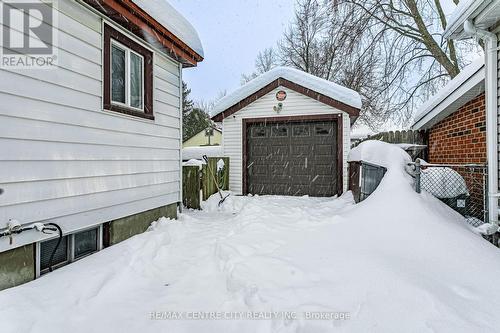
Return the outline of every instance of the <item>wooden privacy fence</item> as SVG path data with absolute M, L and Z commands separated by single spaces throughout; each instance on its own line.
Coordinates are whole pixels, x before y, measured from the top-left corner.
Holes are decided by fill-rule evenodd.
M 201 167 L 197 166 L 183 166 L 183 203 L 186 208 L 201 209 L 201 201 L 205 201 L 212 195 L 217 192 L 216 180 L 222 190 L 229 190 L 229 157 L 208 157 L 208 164 L 203 164 Z M 225 163 L 222 168 L 218 166 L 220 160 L 221 160 Z M 210 170 L 212 170 L 214 177 L 211 175 Z
M 372 135 L 356 143 L 354 146 L 356 146 L 360 143 L 367 140 L 377 140 L 389 143 L 401 143 L 414 144 L 427 145 L 428 141 L 428 133 L 423 130 L 398 130 L 396 131 L 392 131 L 384 132 Z
M 353 143 L 351 148 L 358 146 L 362 142 L 369 140 L 377 140 L 389 143 L 396 144 L 409 144 L 427 146 L 428 144 L 429 133 L 424 130 L 398 130 L 392 131 L 383 132 L 369 136 L 366 138 Z M 406 149 L 413 159 L 419 158 L 427 160 L 428 154 L 428 150 L 425 146 L 423 149 L 414 150 L 410 150 Z

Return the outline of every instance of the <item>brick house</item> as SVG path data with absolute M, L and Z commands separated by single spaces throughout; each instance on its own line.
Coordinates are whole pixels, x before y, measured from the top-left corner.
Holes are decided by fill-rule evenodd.
M 450 17 L 443 37 L 447 39 L 459 40 L 466 39 L 473 39 L 484 47 L 485 78 L 484 76 L 486 108 L 486 150 L 488 165 L 488 212 L 488 216 L 491 227 L 487 233 L 495 233 L 498 229 L 499 223 L 498 219 L 500 191 L 499 184 L 499 161 L 500 157 L 498 148 L 499 138 L 499 110 L 500 106 L 499 91 L 499 82 L 500 74 L 499 65 L 500 53 L 499 49 L 500 27 L 500 0 L 466 0 L 460 2 Z
M 487 152 L 485 82 L 485 74 L 484 59 L 480 58 L 465 68 L 457 77 L 452 80 L 419 109 L 412 129 L 428 131 L 428 162 L 435 164 L 487 164 Z M 469 189 L 471 202 L 478 207 L 478 212 L 483 207 L 485 188 L 484 169 L 467 169 L 459 167 L 453 168 L 462 175 Z
M 485 94 L 483 92 L 459 108 L 453 113 L 429 128 L 428 162 L 432 163 L 451 164 L 478 163 L 486 163 L 487 159 L 486 152 L 486 134 L 485 111 Z
M 428 162 L 433 163 L 455 164 L 472 163 L 486 163 L 486 115 L 485 111 L 484 60 L 480 58 L 468 66 L 455 78 L 451 81 L 418 110 L 412 129 L 417 130 L 425 130 L 429 131 L 428 148 Z

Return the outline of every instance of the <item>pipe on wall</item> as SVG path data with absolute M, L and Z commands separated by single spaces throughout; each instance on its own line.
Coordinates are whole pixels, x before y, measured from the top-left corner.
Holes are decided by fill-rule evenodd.
M 477 28 L 472 21 L 469 20 L 464 23 L 464 30 L 469 36 L 481 39 L 485 42 L 485 55 L 486 77 L 485 87 L 486 93 L 486 123 L 487 133 L 486 137 L 487 149 L 488 173 L 488 210 L 489 222 L 498 226 L 498 199 L 499 195 L 498 190 L 498 130 L 497 126 L 498 120 L 498 66 L 497 64 L 498 58 L 497 54 L 498 50 L 498 39 L 497 35 L 491 32 Z

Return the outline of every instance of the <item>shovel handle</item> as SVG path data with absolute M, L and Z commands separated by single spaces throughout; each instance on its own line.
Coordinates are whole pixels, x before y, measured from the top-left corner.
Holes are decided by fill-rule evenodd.
M 219 194 L 222 200 L 223 196 L 218 183 L 213 171 L 208 162 L 208 158 L 207 155 L 204 155 L 202 156 L 205 161 L 207 165 L 207 168 L 212 178 L 213 182 L 214 182 Z

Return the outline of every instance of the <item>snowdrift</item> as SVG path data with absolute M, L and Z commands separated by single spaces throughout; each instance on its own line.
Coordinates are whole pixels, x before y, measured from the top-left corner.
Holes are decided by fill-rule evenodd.
M 215 209 L 217 198 L 208 201 L 209 212 L 189 212 L 181 215 L 179 221 L 160 220 L 152 225 L 151 230 L 25 285 L 0 292 L 0 317 L 2 332 L 88 332 L 97 329 L 120 332 L 459 332 L 498 332 L 498 310 L 500 306 L 500 287 L 494 280 L 500 273 L 499 250 L 469 231 L 461 216 L 427 193 L 417 194 L 411 187 L 411 177 L 403 170 L 410 157 L 401 149 L 385 143 L 367 141 L 352 152 L 351 156 L 385 166 L 388 170 L 377 190 L 363 202 L 354 205 L 350 192 L 336 199 L 324 198 L 266 196 L 230 197 L 221 210 Z M 243 319 L 187 320 L 185 316 L 196 311 L 207 313 L 243 314 Z M 346 314 L 342 319 L 323 319 L 305 314 Z M 245 316 L 252 313 L 277 315 L 251 320 Z M 178 319 L 166 319 L 165 314 L 174 311 L 181 315 Z M 296 313 L 296 319 L 280 316 L 282 312 Z

